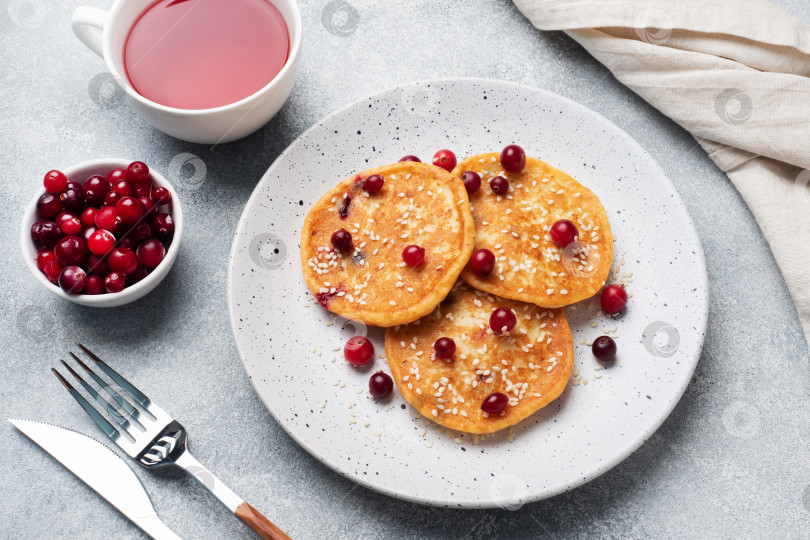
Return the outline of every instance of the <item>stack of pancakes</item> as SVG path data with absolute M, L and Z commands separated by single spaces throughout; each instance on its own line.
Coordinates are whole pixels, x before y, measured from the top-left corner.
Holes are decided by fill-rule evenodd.
M 302 232 L 301 255 L 305 281 L 322 306 L 336 314 L 371 325 L 386 327 L 385 350 L 394 379 L 405 398 L 425 416 L 448 428 L 471 433 L 489 433 L 511 426 L 556 399 L 563 391 L 573 368 L 573 343 L 563 307 L 595 295 L 605 283 L 612 261 L 612 235 L 605 211 L 598 197 L 571 177 L 535 158 L 527 157 L 524 169 L 514 174 L 503 170 L 497 153 L 485 153 L 464 160 L 450 173 L 436 166 L 415 162 L 402 162 L 368 170 L 344 180 L 320 199 L 307 215 Z M 552 225 L 563 218 L 573 222 L 580 234 L 576 242 L 562 249 L 548 235 Z M 489 327 L 490 316 L 496 308 L 512 309 L 518 321 L 510 333 L 494 334 Z M 488 276 L 477 275 L 468 265 L 474 250 L 489 249 L 496 257 L 495 269 Z M 496 391 L 508 395 L 509 403 L 502 413 L 491 416 L 480 409 L 485 398 Z M 436 359 L 432 346 L 439 337 L 453 338 L 457 350 L 451 360 Z M 345 254 L 332 249 L 331 234 L 344 228 L 352 234 L 354 248 Z M 403 263 L 402 250 L 413 243 L 425 249 L 425 261 L 414 268 Z M 482 188 L 468 196 L 460 176 L 467 170 L 481 175 Z M 384 177 L 383 189 L 371 195 L 362 190 L 363 180 L 374 173 Z M 510 187 L 506 194 L 498 196 L 488 186 L 494 176 L 507 177 Z

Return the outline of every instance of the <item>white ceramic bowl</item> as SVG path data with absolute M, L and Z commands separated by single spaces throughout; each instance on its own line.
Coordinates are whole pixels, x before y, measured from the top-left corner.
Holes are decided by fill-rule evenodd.
M 36 265 L 37 250 L 31 238 L 30 230 L 33 224 L 39 219 L 36 214 L 36 202 L 45 191 L 44 187 L 40 188 L 30 202 L 24 214 L 20 238 L 23 257 L 28 267 L 37 280 L 48 290 L 61 297 L 82 305 L 97 307 L 117 307 L 139 299 L 155 288 L 166 277 L 174 262 L 178 253 L 183 230 L 183 214 L 178 195 L 169 182 L 155 170 L 150 168 L 151 177 L 154 184 L 168 189 L 171 193 L 170 213 L 173 219 L 175 228 L 174 236 L 163 261 L 152 272 L 139 282 L 116 293 L 108 293 L 97 295 L 77 294 L 67 294 L 58 285 L 52 284 Z M 105 158 L 82 162 L 62 170 L 69 180 L 82 184 L 89 177 L 96 174 L 106 175 L 110 170 L 117 168 L 126 168 L 133 160 Z

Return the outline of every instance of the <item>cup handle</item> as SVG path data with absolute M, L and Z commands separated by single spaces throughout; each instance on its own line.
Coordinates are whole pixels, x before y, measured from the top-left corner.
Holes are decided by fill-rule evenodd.
M 108 12 L 98 8 L 89 6 L 78 6 L 74 12 L 71 21 L 71 27 L 74 33 L 83 44 L 100 57 L 103 59 L 102 33 L 108 17 Z

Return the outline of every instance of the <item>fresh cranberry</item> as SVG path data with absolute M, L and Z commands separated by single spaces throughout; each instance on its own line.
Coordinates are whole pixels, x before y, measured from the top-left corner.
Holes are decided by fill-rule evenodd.
M 126 181 L 127 177 L 127 173 L 126 169 L 120 168 L 116 168 L 107 173 L 106 180 L 113 186 L 120 181 Z
M 87 204 L 94 207 L 99 207 L 105 203 L 105 198 L 111 189 L 110 183 L 103 177 L 99 175 L 95 175 L 90 177 L 85 181 L 84 186 L 85 196 Z
M 450 338 L 446 337 L 440 337 L 434 344 L 434 348 L 435 354 L 437 358 L 446 359 L 451 359 L 455 353 L 456 349 L 456 345 L 454 341 Z
M 142 197 L 147 197 L 151 199 L 152 189 L 151 184 L 147 184 L 140 185 L 133 185 L 133 196 L 140 199 Z
M 61 230 L 63 221 L 67 221 L 71 219 L 77 219 L 77 215 L 67 211 L 64 211 L 58 214 L 54 220 Z
M 482 403 L 481 410 L 489 414 L 498 414 L 503 411 L 508 403 L 508 398 L 505 394 L 498 392 L 494 392 L 487 396 Z
M 112 183 L 112 190 L 119 193 L 123 196 L 131 196 L 133 191 L 133 186 L 126 180 L 121 180 Z
M 105 292 L 104 283 L 104 279 L 100 276 L 95 274 L 87 275 L 85 285 L 85 293 L 89 295 L 95 295 L 102 294 Z
M 62 221 L 67 221 L 73 219 L 78 219 L 78 215 L 68 211 L 64 211 L 58 214 L 54 220 L 61 229 L 62 225 Z M 79 221 L 80 225 L 82 223 Z
M 142 196 L 137 198 L 141 203 L 144 207 L 144 214 L 148 215 L 154 211 L 157 211 L 158 207 L 158 203 L 148 196 Z
M 140 264 L 147 269 L 154 269 L 161 263 L 165 256 L 166 251 L 164 245 L 158 240 L 154 238 L 147 240 L 139 245 L 136 252 Z
M 414 155 L 407 155 L 397 160 L 400 162 L 421 162 L 420 158 Z
M 53 249 L 57 242 L 63 235 L 59 227 L 54 221 L 46 220 L 38 220 L 31 226 L 31 236 L 34 243 L 37 247 L 43 247 L 46 249 Z
M 104 278 L 104 282 L 105 290 L 109 293 L 114 293 L 122 291 L 124 288 L 126 283 L 125 278 L 122 274 L 116 272 L 112 272 Z
M 52 170 L 45 174 L 43 183 L 46 191 L 52 194 L 58 194 L 65 190 L 67 186 L 67 177 L 61 172 L 57 170 Z
M 150 225 L 153 234 L 159 237 L 164 238 L 171 236 L 175 229 L 173 219 L 170 214 L 164 212 L 156 214 L 151 220 Z
M 608 286 L 603 290 L 600 301 L 602 309 L 605 313 L 613 315 L 618 313 L 623 310 L 627 303 L 628 299 L 627 291 L 620 285 L 614 284 Z
M 452 171 L 455 167 L 457 162 L 456 157 L 452 151 L 445 149 L 437 151 L 433 158 L 433 165 L 440 167 L 448 171 Z
M 167 188 L 158 186 L 151 190 L 151 198 L 156 204 L 161 205 L 165 205 L 170 203 L 172 199 L 171 192 Z
M 105 195 L 104 202 L 104 206 L 110 206 L 114 207 L 117 203 L 124 195 L 116 191 L 111 190 Z
M 373 359 L 374 353 L 374 347 L 370 340 L 362 336 L 354 336 L 347 341 L 344 347 L 344 356 L 349 363 L 356 366 L 364 365 L 368 363 Z
M 507 193 L 509 189 L 509 181 L 505 178 L 501 176 L 497 176 L 490 180 L 490 186 L 493 192 L 497 195 L 503 195 Z
M 78 218 L 74 217 L 63 219 L 60 225 L 60 228 L 65 235 L 77 235 L 81 233 L 83 229 L 81 222 Z
M 56 217 L 56 222 L 63 234 L 68 235 L 79 235 L 83 229 L 81 221 L 73 214 L 66 212 L 62 212 Z
M 383 372 L 379 371 L 371 376 L 369 380 L 369 390 L 372 396 L 376 399 L 384 399 L 390 396 L 393 390 L 393 381 L 391 377 Z
M 47 250 L 43 250 L 38 253 L 36 261 L 37 267 L 40 271 L 44 271 L 46 264 L 52 261 L 56 260 L 53 251 Z
M 58 261 L 54 260 L 49 262 L 44 266 L 43 272 L 46 276 L 50 282 L 56 284 L 63 267 Z
M 417 245 L 410 245 L 403 248 L 402 257 L 404 261 L 408 266 L 413 267 L 419 266 L 425 260 L 425 249 Z
M 46 192 L 38 199 L 36 207 L 37 214 L 40 218 L 51 219 L 55 217 L 63 210 L 63 206 L 59 196 Z
M 572 221 L 566 219 L 555 221 L 550 230 L 550 238 L 560 247 L 565 247 L 576 240 L 578 236 L 578 231 L 575 225 Z
M 81 191 L 83 194 L 84 190 L 82 184 L 79 183 L 74 181 L 68 180 L 67 184 L 65 189 L 73 189 Z
M 85 266 L 89 274 L 94 274 L 103 277 L 107 275 L 110 272 L 106 262 L 106 258 L 104 257 L 98 256 L 91 253 L 88 255 Z
M 134 243 L 139 244 L 151 237 L 152 235 L 151 227 L 145 221 L 138 224 L 132 231 L 128 233 L 127 237 L 132 239 Z
M 82 225 L 85 227 L 89 227 L 95 225 L 95 217 L 98 212 L 98 209 L 93 207 L 88 207 L 82 212 L 80 220 Z
M 127 276 L 127 281 L 131 284 L 137 283 L 143 279 L 148 275 L 149 271 L 144 267 L 139 265 L 137 269 L 131 275 Z
M 77 266 L 71 265 L 63 268 L 58 278 L 58 284 L 66 293 L 73 294 L 79 294 L 84 290 L 86 282 L 86 274 L 84 270 Z
M 126 236 L 119 240 L 118 245 L 122 247 L 127 248 L 135 252 L 137 245 L 131 237 Z
M 122 223 L 129 228 L 139 222 L 143 217 L 145 213 L 144 205 L 139 200 L 129 196 L 125 196 L 116 203 L 116 210 L 121 219 Z
M 169 213 L 158 213 L 153 219 L 151 224 L 153 232 L 158 236 L 164 238 L 170 236 L 174 231 L 174 226 L 173 219 Z
M 516 315 L 511 309 L 503 308 L 496 308 L 493 312 L 490 318 L 490 327 L 495 334 L 501 334 L 504 332 L 509 332 L 516 326 Z
M 57 244 L 54 249 L 54 253 L 57 260 L 62 266 L 80 266 L 84 264 L 88 253 L 87 245 L 84 239 L 78 236 L 73 235 L 62 238 Z
M 87 243 L 88 248 L 91 253 L 98 256 L 104 256 L 115 246 L 116 240 L 114 235 L 107 230 L 103 229 L 97 229 L 88 240 Z
M 350 251 L 353 245 L 352 237 L 350 233 L 344 229 L 340 229 L 334 232 L 331 236 L 331 242 L 335 250 L 343 252 Z
M 90 237 L 98 230 L 96 226 L 91 226 L 85 228 L 82 233 L 82 237 L 86 240 L 84 241 L 89 241 Z
M 610 336 L 603 335 L 594 340 L 592 347 L 592 352 L 595 358 L 601 363 L 611 363 L 614 361 L 617 351 L 617 347 L 615 342 Z
M 107 257 L 107 264 L 112 272 L 127 275 L 134 273 L 138 266 L 138 259 L 135 253 L 132 249 L 120 245 L 112 249 Z
M 114 234 L 119 232 L 119 231 L 122 226 L 122 220 L 118 213 L 116 207 L 106 206 L 100 209 L 96 215 L 95 219 L 95 223 L 98 228 L 107 230 Z
M 126 170 L 126 179 L 135 186 L 142 185 L 148 182 L 150 173 L 149 168 L 146 164 L 140 161 L 136 161 L 129 164 Z
M 374 194 L 380 191 L 384 184 L 384 180 L 383 176 L 374 174 L 367 177 L 363 183 L 362 189 L 366 192 L 370 194 Z
M 463 183 L 468 194 L 472 194 L 476 192 L 480 189 L 481 185 L 481 178 L 479 174 L 473 171 L 464 171 L 461 175 L 461 179 Z
M 514 173 L 520 173 L 525 167 L 526 156 L 524 151 L 520 146 L 514 145 L 509 145 L 504 148 L 500 154 L 500 160 L 501 164 L 506 171 Z
M 492 273 L 495 267 L 496 259 L 492 251 L 485 249 L 478 249 L 473 254 L 470 261 L 470 266 L 473 271 L 480 276 L 484 277 Z
M 59 196 L 63 208 L 67 211 L 79 214 L 85 209 L 85 195 L 81 187 L 68 187 Z
M 85 192 L 89 189 L 93 189 L 104 188 L 105 186 L 109 188 L 109 182 L 107 182 L 105 175 L 96 174 L 88 177 L 83 184 L 83 188 Z

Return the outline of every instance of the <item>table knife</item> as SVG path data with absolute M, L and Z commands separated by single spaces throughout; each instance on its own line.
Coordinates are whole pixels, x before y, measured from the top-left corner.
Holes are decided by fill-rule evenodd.
M 148 535 L 157 540 L 177 540 L 181 539 L 160 520 L 143 485 L 129 466 L 116 454 L 106 446 L 92 438 L 77 432 L 57 426 L 29 420 L 8 419 L 13 425 L 110 503 Z

